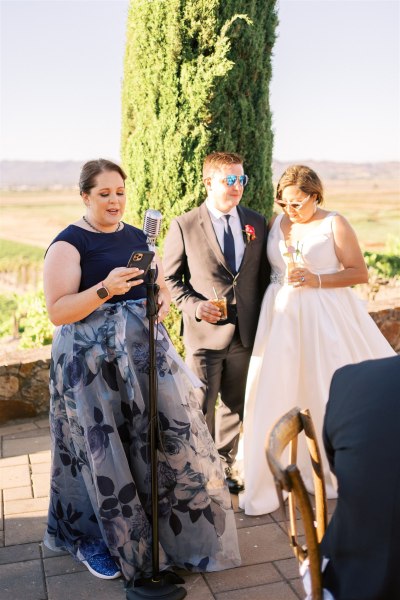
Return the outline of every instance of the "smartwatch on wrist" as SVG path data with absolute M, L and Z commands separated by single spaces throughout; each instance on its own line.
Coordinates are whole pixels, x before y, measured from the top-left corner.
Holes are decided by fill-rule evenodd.
M 99 286 L 96 290 L 96 292 L 98 296 L 100 299 L 104 299 L 111 295 L 110 294 L 107 288 L 105 287 L 103 282 L 101 282 L 101 284 Z

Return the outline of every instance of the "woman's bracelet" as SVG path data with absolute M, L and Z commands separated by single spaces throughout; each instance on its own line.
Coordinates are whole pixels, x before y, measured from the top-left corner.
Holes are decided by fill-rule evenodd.
M 316 276 L 317 275 L 319 283 L 319 288 L 323 287 L 322 286 L 321 278 L 319 274 L 317 272 Z

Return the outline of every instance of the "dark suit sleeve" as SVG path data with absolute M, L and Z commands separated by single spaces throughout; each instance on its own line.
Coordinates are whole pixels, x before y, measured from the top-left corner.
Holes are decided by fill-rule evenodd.
M 323 440 L 325 452 L 332 472 L 335 473 L 334 460 L 334 450 L 331 444 L 327 430 L 326 425 L 327 424 L 324 424 L 323 433 Z
M 200 301 L 205 300 L 203 296 L 198 295 L 191 286 L 186 283 L 189 281 L 189 274 L 183 229 L 176 218 L 171 223 L 170 228 L 165 239 L 163 261 L 165 280 L 173 300 L 180 309 L 189 315 L 194 318 L 197 306 Z
M 265 291 L 268 286 L 270 279 L 270 265 L 267 256 L 267 245 L 268 229 L 266 221 L 264 217 L 263 222 L 264 229 L 263 232 L 263 248 L 262 259 L 259 266 L 259 280 L 260 300 L 261 304 Z
M 328 402 L 326 406 L 322 434 L 324 447 L 327 458 L 332 472 L 335 473 L 335 466 L 334 462 L 335 454 L 334 448 L 329 434 L 329 423 L 330 419 L 331 407 L 334 402 L 336 382 L 338 371 L 333 376 L 331 383 Z

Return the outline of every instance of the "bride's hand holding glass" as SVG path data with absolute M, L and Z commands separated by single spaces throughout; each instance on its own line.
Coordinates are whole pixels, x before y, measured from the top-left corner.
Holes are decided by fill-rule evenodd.
M 288 283 L 294 287 L 307 287 L 320 288 L 320 275 L 313 273 L 303 266 L 296 266 L 288 272 Z

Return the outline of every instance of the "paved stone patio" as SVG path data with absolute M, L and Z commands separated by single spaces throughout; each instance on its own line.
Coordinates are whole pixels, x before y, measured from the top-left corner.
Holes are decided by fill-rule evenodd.
M 125 600 L 125 593 L 122 580 L 105 581 L 92 576 L 84 566 L 74 561 L 68 554 L 50 552 L 41 542 L 45 530 L 49 489 L 50 449 L 48 419 L 14 421 L 0 427 L 0 597 L 12 600 Z M 232 495 L 242 559 L 242 567 L 216 573 L 184 575 L 188 600 L 297 600 L 305 597 L 296 564 L 278 513 L 257 517 L 247 517 L 237 506 L 237 498 Z

